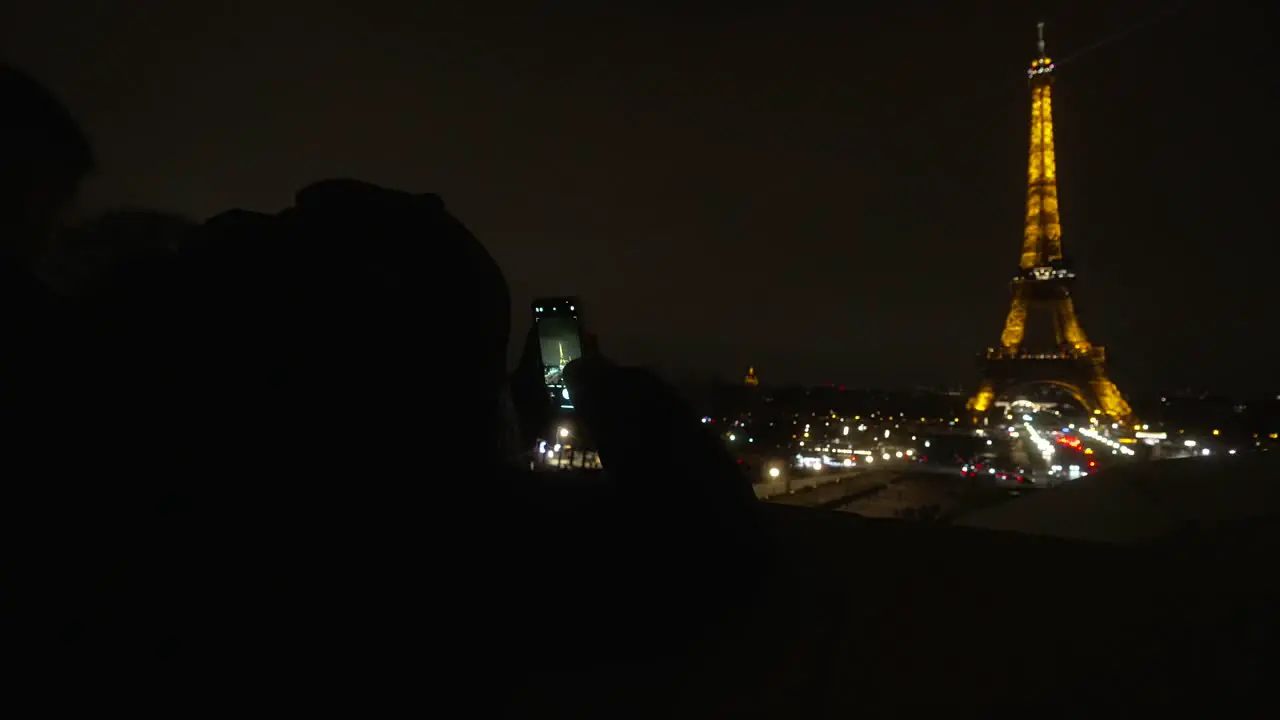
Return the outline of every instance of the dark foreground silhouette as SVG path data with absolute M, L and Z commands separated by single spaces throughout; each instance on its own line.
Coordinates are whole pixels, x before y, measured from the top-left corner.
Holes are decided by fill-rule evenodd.
M 489 686 L 473 702 L 477 707 L 505 701 L 534 670 L 657 667 L 667 679 L 755 593 L 771 554 L 749 485 L 726 453 L 663 382 L 593 356 L 565 373 L 582 410 L 575 419 L 595 440 L 610 470 L 602 474 L 537 474 L 520 469 L 508 425 L 505 345 L 511 318 L 505 280 L 485 251 L 434 196 L 417 196 L 350 181 L 329 181 L 302 190 L 294 207 L 275 216 L 231 213 L 208 222 L 176 255 L 140 259 L 77 306 L 77 330 L 95 365 L 79 369 L 78 398 L 63 398 L 63 412 L 90 414 L 52 448 L 53 477 L 14 495 L 15 523 L 41 540 L 13 558 L 7 575 L 17 609 L 6 621 L 7 649 L 25 658 L 137 673 L 172 686 L 213 686 L 230 698 L 265 684 L 275 693 L 353 690 L 416 670 L 451 684 L 466 678 Z M 526 401 L 517 416 L 526 438 L 548 417 Z M 680 488 L 678 503 L 651 491 L 656 476 Z M 632 428 L 659 429 L 664 453 Z M 226 684 L 228 667 L 243 681 Z

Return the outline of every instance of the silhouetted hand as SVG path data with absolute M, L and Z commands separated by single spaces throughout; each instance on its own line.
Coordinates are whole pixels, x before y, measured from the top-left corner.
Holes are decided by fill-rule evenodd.
M 758 591 L 774 560 L 772 543 L 749 479 L 723 443 L 671 386 L 644 369 L 619 366 L 595 351 L 567 365 L 564 376 L 575 405 L 575 429 L 598 454 L 604 469 L 602 480 L 612 493 L 613 503 L 608 513 L 620 524 L 611 549 L 616 562 L 630 573 L 652 573 L 653 595 L 643 602 L 663 604 L 661 630 L 647 626 L 645 618 L 631 617 L 627 621 L 654 634 L 651 641 L 671 642 L 675 648 L 694 638 L 734 632 L 736 608 Z
M 669 385 L 645 370 L 617 365 L 600 353 L 597 336 L 588 334 L 583 337 L 584 356 L 565 367 L 564 378 L 576 409 L 573 413 L 575 431 L 586 446 L 596 450 L 612 481 L 652 497 L 664 496 L 654 485 L 675 476 L 684 479 L 672 492 L 680 506 L 702 513 L 711 508 L 717 516 L 753 513 L 756 500 L 749 481 L 722 444 L 698 419 L 696 413 Z M 527 334 L 521 358 L 511 382 L 511 391 L 526 448 L 538 440 L 550 438 L 561 412 L 544 387 L 535 325 Z
M 595 351 L 566 366 L 564 379 L 577 408 L 578 430 L 598 453 L 605 468 L 619 483 L 643 485 L 650 489 L 660 478 L 684 477 L 678 492 L 680 502 L 706 510 L 708 503 L 718 510 L 738 509 L 756 504 L 750 482 L 719 439 L 709 432 L 692 409 L 671 386 L 646 370 L 617 365 Z
M 540 439 L 552 439 L 554 430 L 561 413 L 558 403 L 553 400 L 545 385 L 536 324 L 527 331 L 519 360 L 510 380 L 510 392 L 519 427 L 522 448 L 530 448 Z M 597 336 L 590 333 L 583 333 L 582 340 L 584 358 L 598 357 L 599 353 Z
M 548 437 L 556 415 L 556 409 L 544 384 L 536 322 L 526 334 L 519 361 L 510 379 L 510 392 L 519 430 L 521 447 L 527 449 L 532 447 L 537 441 Z

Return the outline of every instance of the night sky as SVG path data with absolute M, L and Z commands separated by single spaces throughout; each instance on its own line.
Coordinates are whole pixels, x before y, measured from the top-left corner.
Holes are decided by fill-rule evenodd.
M 233 206 L 276 211 L 312 179 L 347 175 L 414 191 L 440 193 L 505 267 L 520 320 L 533 294 L 578 294 L 605 350 L 623 361 L 656 364 L 672 375 L 739 375 L 753 363 L 765 382 L 829 382 L 882 387 L 976 382 L 975 352 L 997 343 L 1021 239 L 1029 102 L 1024 70 L 1034 53 L 1034 21 L 1046 20 L 1049 54 L 1059 61 L 1055 111 L 1065 250 L 1080 275 L 1075 296 L 1087 332 L 1109 348 L 1114 379 L 1128 392 L 1192 386 L 1229 391 L 1275 390 L 1280 342 L 1271 335 L 1277 269 L 1275 78 L 1264 2 L 859 3 L 554 3 L 555 11 L 514 10 L 491 3 L 378 2 L 41 2 L 0 10 L 0 51 L 63 95 L 96 142 L 102 164 L 81 212 L 126 205 L 175 210 L 200 218 Z

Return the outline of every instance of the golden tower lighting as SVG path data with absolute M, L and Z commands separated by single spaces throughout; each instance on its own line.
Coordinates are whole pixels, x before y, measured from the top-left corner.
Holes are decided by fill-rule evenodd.
M 1105 348 L 1090 343 L 1081 325 L 1069 290 L 1074 274 L 1064 257 L 1058 195 L 1053 119 L 1054 63 L 1045 51 L 1044 23 L 1038 23 L 1037 54 L 1027 70 L 1031 92 L 1031 110 L 1026 205 L 1023 236 L 1018 272 L 1011 283 L 1012 299 L 998 347 L 989 349 L 983 357 L 984 377 L 977 393 L 967 403 L 975 415 L 987 413 L 997 397 L 1031 385 L 1053 385 L 1069 393 L 1091 413 L 1107 415 L 1126 425 L 1133 424 L 1132 410 L 1106 373 Z M 1028 323 L 1034 321 L 1052 323 L 1056 345 L 1031 349 L 1024 343 Z

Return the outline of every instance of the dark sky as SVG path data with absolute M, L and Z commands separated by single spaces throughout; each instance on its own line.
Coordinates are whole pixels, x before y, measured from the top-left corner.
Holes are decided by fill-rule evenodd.
M 1065 247 L 1081 276 L 1076 295 L 1087 332 L 1110 348 L 1115 379 L 1128 391 L 1190 385 L 1227 390 L 1274 389 L 1280 341 L 1270 336 L 1276 280 L 1274 71 L 1264 3 L 1194 2 L 740 2 L 721 8 L 709 3 L 548 3 L 555 11 L 514 10 L 486 2 L 207 2 L 42 2 L 0 11 L 0 49 L 65 96 L 98 144 L 102 165 L 84 210 L 138 204 L 202 217 L 233 206 L 272 211 L 289 204 L 293 190 L 320 177 L 349 175 L 404 189 L 439 192 L 504 265 L 521 318 L 532 294 L 579 294 L 606 349 L 624 361 L 657 363 L 672 373 L 739 374 L 752 362 L 766 381 L 836 382 L 872 386 L 974 382 L 973 353 L 997 342 L 1019 249 L 1029 106 L 1024 69 L 1033 54 L 1035 20 L 1047 20 L 1050 54 L 1060 59 L 1104 41 L 1060 68 L 1055 103 Z

